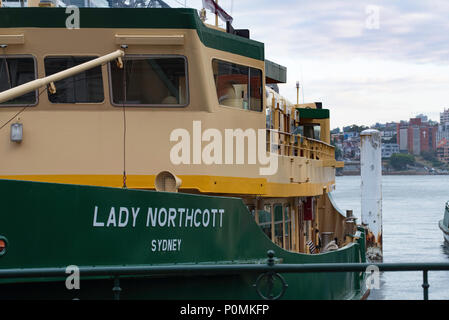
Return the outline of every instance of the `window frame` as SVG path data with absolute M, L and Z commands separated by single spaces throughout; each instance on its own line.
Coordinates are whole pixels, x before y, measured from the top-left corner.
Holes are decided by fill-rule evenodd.
M 283 203 L 273 203 L 273 228 L 274 232 L 273 237 L 274 235 L 273 241 L 275 244 L 282 248 L 284 248 L 285 234 L 284 224 L 285 224 L 284 214 L 284 210 L 285 206 Z M 282 220 L 276 220 L 276 208 L 279 208 L 280 206 L 282 216 Z M 279 227 L 280 224 L 281 230 L 281 235 L 276 235 L 276 227 Z M 276 242 L 277 238 L 281 238 L 281 244 L 277 244 Z
M 103 70 L 102 65 L 100 65 L 96 67 L 100 67 L 101 71 L 102 78 L 103 100 L 100 102 L 52 102 L 49 97 L 48 93 L 48 89 L 46 90 L 47 92 L 47 98 L 49 103 L 53 105 L 100 105 L 105 103 L 106 101 L 106 95 L 104 81 L 104 74 Z M 95 55 L 73 55 L 69 54 L 67 55 L 48 55 L 44 56 L 42 61 L 44 68 L 45 77 L 46 77 L 50 76 L 46 74 L 45 63 L 45 59 L 50 58 L 65 58 L 69 57 L 84 58 L 82 57 L 89 58 L 93 58 L 92 60 L 99 58 L 101 56 Z M 58 90 L 57 86 L 55 90 Z
M 38 79 L 38 62 L 36 56 L 35 56 L 31 54 L 14 54 L 10 55 L 6 54 L 0 54 L 0 64 L 3 58 L 32 58 L 34 63 L 34 71 L 35 77 L 34 81 Z M 0 108 L 4 108 L 23 107 L 34 107 L 38 105 L 39 103 L 39 89 L 35 89 L 37 90 L 34 90 L 35 94 L 35 103 L 33 104 L 0 104 Z
M 216 57 L 213 57 L 210 62 L 211 62 L 213 81 L 215 90 L 216 102 L 220 107 L 229 108 L 233 110 L 239 110 L 247 112 L 261 113 L 265 113 L 266 106 L 264 102 L 266 98 L 265 95 L 265 91 L 264 74 L 263 70 L 252 66 L 246 65 L 241 64 L 241 63 L 228 60 Z M 249 109 L 237 108 L 221 104 L 220 103 L 218 95 L 218 89 L 215 80 L 213 70 L 213 64 L 215 60 L 231 64 L 235 64 L 235 65 L 249 68 L 249 72 L 248 77 L 249 80 L 248 85 L 249 89 L 248 92 L 250 92 L 250 79 L 251 69 L 257 70 L 261 72 L 261 111 L 252 110 L 249 105 Z M 252 98 L 248 97 L 248 102 Z
M 258 223 L 257 223 L 261 231 L 272 241 L 273 219 L 272 207 L 271 204 L 265 204 L 262 209 L 263 210 L 258 210 L 259 212 L 259 217 L 260 215 L 260 211 L 265 211 L 263 212 L 269 213 L 270 217 L 270 221 L 268 222 L 262 222 L 261 224 L 260 219 L 259 219 Z M 264 227 L 268 227 L 269 225 L 269 236 L 263 229 Z M 269 210 L 269 211 L 267 210 L 268 208 Z
M 288 251 L 292 251 L 293 250 L 292 239 L 293 239 L 292 234 L 293 234 L 292 229 L 292 212 L 290 204 L 284 204 L 283 207 L 283 226 L 284 224 L 283 231 L 283 248 Z
M 142 108 L 177 109 L 185 108 L 190 105 L 190 101 L 189 68 L 187 56 L 183 55 L 171 54 L 166 55 L 160 54 L 129 54 L 122 58 L 124 64 L 126 60 L 136 60 L 148 58 L 181 58 L 185 61 L 186 89 L 186 103 L 182 105 L 178 104 L 168 104 L 164 105 L 160 104 L 118 104 L 114 102 L 113 94 L 112 81 L 112 75 L 111 62 L 107 63 L 108 70 L 109 92 L 110 104 L 115 107 L 121 107 Z

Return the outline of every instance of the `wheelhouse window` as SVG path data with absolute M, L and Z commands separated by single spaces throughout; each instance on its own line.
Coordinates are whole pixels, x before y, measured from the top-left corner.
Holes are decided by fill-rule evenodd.
M 56 82 L 55 81 L 56 92 L 52 93 L 47 89 L 49 101 L 53 103 L 69 104 L 78 103 L 99 103 L 104 101 L 103 80 L 101 66 L 98 66 L 93 68 Z M 46 57 L 44 60 L 46 76 L 49 76 L 76 66 L 94 59 L 97 57 L 84 57 L 66 56 L 64 57 Z
M 130 106 L 146 106 L 179 107 L 186 106 L 188 102 L 187 62 L 185 57 L 179 56 L 154 57 L 150 56 L 143 57 L 139 56 L 134 57 L 130 56 L 125 58 L 123 68 L 119 68 L 116 63 L 110 63 L 110 71 L 112 91 L 112 100 L 114 105 L 119 106 L 123 105 Z
M 0 55 L 0 92 L 2 92 L 21 85 L 36 79 L 37 75 L 35 61 L 33 57 L 12 57 Z M 20 106 L 37 105 L 37 90 L 0 104 L 0 106 Z
M 261 112 L 263 109 L 262 71 L 257 69 L 215 59 L 212 63 L 213 65 L 214 78 L 217 92 L 218 101 L 220 105 L 241 109 Z

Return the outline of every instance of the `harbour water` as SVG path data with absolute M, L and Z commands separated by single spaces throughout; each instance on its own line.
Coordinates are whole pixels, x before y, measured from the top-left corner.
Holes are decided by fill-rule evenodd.
M 449 246 L 445 244 L 442 233 L 438 226 L 438 221 L 443 218 L 445 204 L 449 199 L 449 176 L 384 176 L 382 181 L 383 246 L 385 263 L 400 262 L 449 262 Z M 418 300 L 423 299 L 422 280 L 422 272 L 386 272 L 381 274 L 380 290 L 373 290 L 369 299 L 376 300 Z M 343 210 L 352 209 L 360 224 L 361 220 L 361 211 L 360 176 L 345 176 L 336 178 L 337 189 L 333 192 L 333 196 L 339 208 Z M 436 300 L 449 299 L 449 272 L 435 271 L 429 273 L 429 299 Z

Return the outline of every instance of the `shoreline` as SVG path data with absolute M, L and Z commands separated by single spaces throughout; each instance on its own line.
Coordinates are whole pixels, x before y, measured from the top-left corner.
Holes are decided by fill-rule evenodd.
M 449 175 L 449 173 L 430 173 L 418 172 L 408 171 L 404 171 L 402 172 L 382 172 L 382 176 L 445 176 Z M 360 171 L 356 172 L 347 172 L 339 174 L 336 174 L 336 176 L 359 176 L 361 175 Z

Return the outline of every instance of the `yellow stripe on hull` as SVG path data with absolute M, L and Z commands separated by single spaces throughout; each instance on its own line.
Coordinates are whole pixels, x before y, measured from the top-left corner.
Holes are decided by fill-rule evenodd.
M 196 190 L 202 193 L 224 194 L 247 195 L 258 195 L 266 197 L 289 197 L 312 196 L 322 195 L 325 190 L 329 191 L 335 182 L 332 182 L 325 185 L 316 183 L 288 184 L 271 183 L 262 178 L 237 178 L 233 177 L 199 176 L 178 176 L 183 181 L 180 190 Z M 123 185 L 123 175 L 14 175 L 12 176 L 0 176 L 0 179 L 28 181 L 83 185 L 121 188 Z M 151 190 L 155 189 L 155 175 L 128 175 L 126 181 L 127 187 L 131 189 L 147 189 Z

